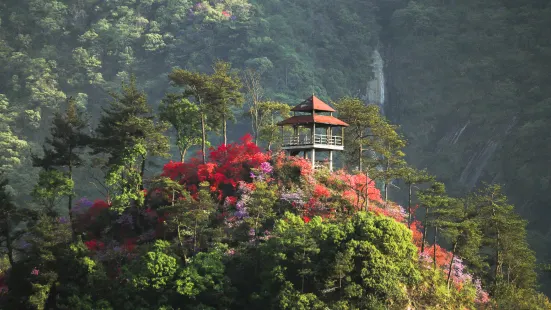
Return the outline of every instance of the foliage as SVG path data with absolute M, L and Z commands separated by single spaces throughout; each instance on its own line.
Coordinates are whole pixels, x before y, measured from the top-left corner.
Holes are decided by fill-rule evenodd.
M 34 198 L 47 208 L 48 212 L 52 214 L 57 214 L 58 210 L 55 210 L 57 203 L 62 197 L 72 195 L 74 183 L 67 175 L 68 174 L 55 170 L 44 170 L 40 172 L 38 181 L 33 191 Z
M 201 128 L 198 123 L 194 121 L 200 118 L 199 108 L 188 100 L 175 95 L 168 95 L 167 98 L 163 99 L 161 106 L 159 107 L 161 120 L 168 122 L 172 125 L 176 135 L 176 144 L 179 150 L 180 156 L 180 161 L 184 162 L 187 151 L 192 147 L 201 144 Z
M 258 120 L 259 126 L 259 140 L 266 143 L 268 150 L 271 150 L 273 145 L 277 146 L 281 142 L 281 136 L 279 132 L 281 128 L 277 123 L 289 117 L 291 107 L 287 104 L 279 102 L 263 101 L 258 104 L 259 114 Z
M 20 157 L 21 157 L 20 153 L 27 145 L 26 141 L 19 138 L 14 133 L 12 127 L 18 114 L 10 107 L 6 96 L 0 93 L 0 149 L 2 150 L 0 154 L 0 172 L 4 173 L 10 171 L 21 163 Z
M 548 154 L 549 78 L 548 2 L 540 1 L 518 2 L 490 0 L 486 2 L 352 0 L 335 2 L 274 0 L 252 1 L 240 0 L 210 1 L 164 0 L 72 1 L 7 0 L 0 3 L 0 152 L 0 169 L 9 171 L 10 184 L 3 187 L 25 211 L 31 206 L 27 194 L 38 179 L 36 210 L 42 210 L 63 195 L 75 193 L 97 199 L 96 187 L 103 187 L 104 197 L 95 203 L 80 201 L 75 223 L 84 239 L 97 250 L 64 252 L 71 245 L 67 220 L 49 213 L 34 230 L 33 217 L 26 218 L 10 231 L 44 243 L 39 256 L 17 249 L 18 266 L 2 277 L 10 283 L 9 308 L 22 309 L 33 307 L 78 309 L 223 308 L 242 308 L 270 293 L 255 291 L 260 274 L 239 272 L 242 265 L 255 267 L 260 260 L 254 249 L 272 237 L 273 221 L 289 210 L 312 224 L 316 215 L 322 216 L 324 223 L 344 222 L 358 210 L 367 210 L 403 223 L 405 214 L 400 206 L 387 200 L 389 184 L 401 173 L 403 140 L 393 127 L 379 123 L 393 144 L 377 144 L 379 155 L 366 154 L 364 163 L 373 166 L 368 175 L 343 172 L 337 177 L 325 171 L 313 171 L 306 161 L 247 151 L 240 147 L 219 149 L 218 162 L 207 162 L 207 135 L 222 127 L 222 118 L 213 105 L 204 110 L 208 119 L 201 133 L 204 160 L 192 159 L 190 165 L 173 165 L 181 189 L 171 182 L 157 191 L 147 182 L 146 172 L 155 170 L 158 160 L 152 157 L 168 152 L 168 139 L 160 133 L 168 126 L 155 121 L 152 111 L 169 89 L 165 74 L 177 68 L 211 77 L 211 66 L 218 58 L 230 61 L 236 69 L 255 69 L 262 78 L 263 92 L 249 92 L 249 104 L 268 101 L 292 103 L 315 91 L 321 98 L 362 97 L 357 103 L 369 100 L 373 50 L 378 49 L 385 61 L 387 98 L 383 110 L 388 118 L 401 125 L 409 142 L 408 157 L 417 167 L 425 167 L 445 181 L 450 194 L 460 196 L 484 180 L 507 181 L 505 189 L 520 214 L 530 220 L 529 226 L 514 214 L 509 204 L 501 201 L 498 216 L 489 216 L 487 197 L 462 201 L 468 212 L 456 212 L 454 201 L 440 218 L 437 239 L 445 238 L 452 253 L 435 244 L 438 269 L 459 271 L 453 252 L 460 257 L 468 272 L 483 279 L 484 286 L 492 293 L 492 301 L 505 306 L 546 307 L 534 290 L 533 255 L 526 242 L 527 237 L 542 259 L 546 259 L 549 226 L 543 208 L 549 204 L 549 158 Z M 217 241 L 229 246 L 204 259 L 206 283 L 210 271 L 221 285 L 207 285 L 193 298 L 135 291 L 117 270 L 149 252 L 160 252 L 176 258 L 181 269 L 190 264 L 177 250 L 153 250 L 146 245 L 160 238 L 176 247 L 176 234 L 163 207 L 186 196 L 186 189 L 195 201 L 212 201 L 204 232 L 207 237 L 197 255 L 211 253 Z M 29 159 L 48 136 L 48 128 L 65 99 L 74 96 L 76 105 L 90 113 L 93 127 L 100 117 L 101 107 L 115 89 L 134 74 L 141 82 L 117 95 L 114 101 L 134 102 L 141 112 L 137 118 L 107 117 L 101 124 L 95 150 L 107 155 L 103 165 L 110 187 L 94 168 L 75 170 L 74 185 L 66 182 L 67 175 L 38 176 Z M 444 291 L 443 275 L 420 271 L 424 288 L 433 288 L 418 306 L 447 308 L 472 308 L 471 288 Z M 328 302 L 314 293 L 298 291 L 297 282 L 286 281 L 277 292 L 278 300 L 255 304 L 260 306 L 318 308 Z M 251 245 L 246 221 L 229 219 L 255 210 L 270 211 L 267 206 L 249 204 L 257 186 L 266 186 L 257 201 L 270 200 L 271 210 Z M 61 282 L 74 257 L 86 267 L 93 260 L 98 272 L 81 273 L 69 268 L 79 278 Z M 228 140 L 240 137 L 246 124 L 228 124 Z M 421 247 L 420 222 L 410 219 L 415 244 Z M 516 277 L 495 283 L 492 274 L 508 274 L 509 269 Z M 377 296 L 366 307 L 386 307 Z M 209 180 L 208 193 L 199 194 L 201 181 Z M 384 181 L 384 200 L 373 180 Z M 231 268 L 211 270 L 215 260 Z M 405 289 L 410 300 L 421 298 L 410 289 Z M 300 268 L 306 282 L 311 268 Z M 268 162 L 274 172 L 260 174 Z M 491 260 L 503 261 L 497 273 Z M 231 282 L 219 281 L 221 272 L 231 278 Z M 243 274 L 253 279 L 246 285 L 241 285 Z M 191 271 L 193 283 L 204 283 Z M 497 239 L 499 229 L 511 230 Z M 344 257 L 338 268 L 347 270 Z M 453 240 L 458 241 L 458 248 L 453 251 Z M 223 153 L 236 151 L 230 158 Z
M 371 180 L 362 173 L 350 175 L 343 170 L 333 173 L 323 170 L 314 171 L 307 160 L 283 155 L 262 153 L 248 135 L 239 142 L 212 148 L 206 165 L 196 157 L 186 163 L 170 162 L 163 168 L 163 176 L 154 179 L 148 191 L 139 191 L 139 171 L 114 170 L 106 182 L 118 190 L 112 190 L 112 202 L 79 200 L 72 210 L 76 229 L 84 238 L 71 239 L 70 225 L 55 214 L 42 214 L 35 225 L 17 238 L 27 244 L 17 248 L 21 256 L 13 261 L 7 279 L 9 290 L 3 304 L 18 307 L 47 308 L 54 304 L 61 309 L 81 308 L 88 309 L 169 308 L 185 305 L 185 309 L 210 308 L 242 309 L 247 306 L 259 307 L 320 309 L 329 308 L 473 308 L 492 303 L 511 303 L 513 299 L 501 297 L 501 287 L 496 287 L 491 300 L 470 271 L 485 265 L 474 265 L 477 250 L 484 251 L 473 233 L 485 216 L 471 218 L 466 214 L 438 209 L 436 201 L 430 225 L 438 225 L 446 238 L 459 245 L 449 252 L 438 244 L 431 245 L 430 251 L 420 252 L 423 242 L 422 227 L 416 219 L 408 229 L 406 214 L 401 206 L 384 201 Z M 529 282 L 509 282 L 510 287 L 543 305 L 548 301 L 522 285 Z M 121 167 L 126 167 L 146 150 L 142 146 L 141 151 L 128 149 L 128 158 L 121 158 Z M 430 193 L 441 193 L 440 186 L 424 191 L 421 200 L 428 206 Z M 371 202 L 367 212 L 362 210 L 366 192 Z

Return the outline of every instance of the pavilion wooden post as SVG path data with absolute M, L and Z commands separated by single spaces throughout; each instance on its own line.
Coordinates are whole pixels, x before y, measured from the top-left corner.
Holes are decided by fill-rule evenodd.
M 329 150 L 329 170 L 332 171 L 333 171 L 333 151 L 331 150 Z

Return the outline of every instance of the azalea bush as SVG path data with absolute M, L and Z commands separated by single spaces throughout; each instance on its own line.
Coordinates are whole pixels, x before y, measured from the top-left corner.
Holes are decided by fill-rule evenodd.
M 344 171 L 313 170 L 309 161 L 279 153 L 265 153 L 247 136 L 238 142 L 210 149 L 206 164 L 199 159 L 167 163 L 159 177 L 152 180 L 148 189 L 140 190 L 144 204 L 130 203 L 128 207 L 115 209 L 108 198 L 93 200 L 78 198 L 70 210 L 79 239 L 71 241 L 68 220 L 59 217 L 52 221 L 43 220 L 37 229 L 57 230 L 65 234 L 41 244 L 29 239 L 28 249 L 36 259 L 19 271 L 33 288 L 34 303 L 41 303 L 40 294 L 49 294 L 49 285 L 58 279 L 64 279 L 60 285 L 76 285 L 81 289 L 93 284 L 101 285 L 103 289 L 83 294 L 77 290 L 60 298 L 59 305 L 65 308 L 152 308 L 167 309 L 188 304 L 185 309 L 210 308 L 242 309 L 248 307 L 294 308 L 297 303 L 307 309 L 342 308 L 468 308 L 488 303 L 488 295 L 462 261 L 438 245 L 426 244 L 421 254 L 422 225 L 416 220 L 407 228 L 405 210 L 398 204 L 383 201 L 374 181 L 362 174 L 350 174 Z M 87 284 L 75 284 L 76 279 L 54 265 L 57 260 L 66 260 Z M 40 264 L 41 253 L 47 253 L 52 263 Z M 71 248 L 76 257 L 69 261 L 63 248 Z

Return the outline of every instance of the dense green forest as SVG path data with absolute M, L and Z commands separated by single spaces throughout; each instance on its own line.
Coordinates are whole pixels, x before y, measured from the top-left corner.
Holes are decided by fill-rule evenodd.
M 297 104 L 312 93 L 341 107 L 342 116 L 356 103 L 338 99 L 356 97 L 381 106 L 387 118 L 399 126 L 407 144 L 404 149 L 408 163 L 437 176 L 452 197 L 469 197 L 462 203 L 476 205 L 476 196 L 467 195 L 486 183 L 501 183 L 516 212 L 527 220 L 527 240 L 537 256 L 540 289 L 549 295 L 551 283 L 544 264 L 551 262 L 549 228 L 545 221 L 549 201 L 549 125 L 545 120 L 551 115 L 551 92 L 547 86 L 551 58 L 551 41 L 546 33 L 551 25 L 551 5 L 545 1 L 406 1 L 402 0 L 336 1 L 221 0 L 217 1 L 155 0 L 5 0 L 0 3 L 0 170 L 10 183 L 3 186 L 5 198 L 15 205 L 49 212 L 23 216 L 2 229 L 13 232 L 26 223 L 37 223 L 33 236 L 42 236 L 47 250 L 38 246 L 36 257 L 55 256 L 55 265 L 77 256 L 70 264 L 93 266 L 81 242 L 53 255 L 77 231 L 65 231 L 45 219 L 67 214 L 67 199 L 70 207 L 81 197 L 104 199 L 116 191 L 109 209 L 122 211 L 141 197 L 126 188 L 159 175 L 168 157 L 190 159 L 205 141 L 205 146 L 223 144 L 226 133 L 230 143 L 251 131 L 263 147 L 277 148 L 273 121 L 254 113 L 261 110 L 279 119 L 289 113 L 285 104 Z M 146 132 L 159 132 L 147 137 L 147 148 L 126 148 L 128 141 L 108 125 L 118 119 L 106 118 L 103 109 L 132 95 L 139 99 L 143 88 L 147 98 L 138 109 L 140 117 L 149 115 Z M 201 90 L 183 92 L 193 101 L 181 101 L 181 88 L 206 77 L 192 72 L 213 74 L 213 82 L 229 88 L 238 75 L 244 84 L 239 93 L 227 94 L 229 101 L 217 101 L 224 111 L 205 110 L 196 103 Z M 39 161 L 49 156 L 42 146 L 63 143 L 51 137 L 52 124 L 64 133 L 61 110 L 81 134 L 74 150 L 86 149 L 73 164 Z M 419 183 L 402 171 L 395 175 L 373 171 L 384 196 L 408 206 L 407 185 Z M 234 307 L 254 296 L 261 305 L 268 297 L 249 291 L 239 298 L 225 290 L 245 289 L 244 283 L 226 286 L 213 280 L 196 292 L 188 286 L 187 299 L 203 293 L 199 307 L 215 293 L 235 298 L 224 305 Z M 318 290 L 301 288 L 302 295 L 283 285 L 288 305 L 301 301 L 308 310 L 319 301 L 330 307 L 364 307 L 368 304 L 331 305 L 337 297 L 319 299 L 322 283 L 308 282 Z M 171 272 L 202 272 L 199 265 L 220 254 L 219 244 L 230 244 L 210 230 L 222 227 L 209 217 L 203 223 L 214 241 L 200 250 L 192 248 L 190 253 L 206 253 L 185 269 Z M 92 308 L 156 307 L 182 302 L 175 297 L 185 288 L 173 287 L 178 293 L 166 295 L 170 302 L 148 299 L 123 306 L 105 298 L 106 305 L 88 304 Z M 285 229 L 312 234 L 308 251 L 316 251 L 328 240 L 317 235 L 316 229 L 339 230 L 343 227 L 307 228 L 289 227 L 278 225 L 281 239 L 297 237 Z M 491 295 L 500 292 L 491 282 L 492 273 L 464 257 L 468 271 L 480 276 Z M 420 279 L 417 273 L 401 265 L 392 281 L 410 287 Z M 168 253 L 169 245 L 159 242 L 139 249 L 151 257 L 162 253 L 179 260 L 181 249 Z M 371 286 L 364 294 L 375 297 L 372 306 L 389 296 L 401 306 L 405 297 L 399 292 L 379 292 Z M 278 249 L 274 244 L 247 250 L 253 255 L 267 255 L 277 267 Z M 201 124 L 185 124 L 186 117 L 177 118 L 174 108 L 198 120 L 205 119 L 209 139 L 201 138 Z M 471 297 L 453 296 L 444 301 L 434 297 L 408 295 L 411 300 L 433 299 L 435 307 L 452 301 L 459 305 Z M 351 225 L 382 225 L 365 213 L 347 219 Z M 136 161 L 143 157 L 142 166 L 130 171 L 112 170 L 116 163 Z M 445 233 L 435 234 L 430 230 L 422 241 L 440 236 L 451 254 L 454 242 Z M 523 252 L 524 223 L 515 217 L 510 224 L 518 228 L 519 251 Z M 103 271 L 87 278 L 91 287 L 106 285 Z M 359 165 L 348 159 L 356 151 L 352 147 L 339 159 L 343 166 L 354 168 Z M 252 283 L 271 283 L 258 268 L 251 272 Z M 413 204 L 421 203 L 421 210 L 430 209 L 430 198 L 413 195 Z M 259 256 L 251 260 L 223 262 L 227 270 L 259 260 Z M 298 225 L 291 215 L 280 213 L 266 218 L 266 226 L 284 217 Z M 219 58 L 231 63 L 233 69 L 213 66 Z M 236 276 L 212 269 L 213 274 L 236 281 Z M 312 264 L 325 264 L 337 256 L 329 254 Z M 423 282 L 446 286 L 444 277 Z M 148 283 L 156 290 L 169 290 L 165 284 Z M 52 292 L 35 295 L 34 305 Z M 75 301 L 60 301 L 66 307 L 75 309 Z M 128 86 L 133 75 L 138 84 L 135 88 Z M 101 221 L 96 230 L 107 229 L 109 225 Z M 85 290 L 84 283 L 67 286 Z M 310 271 L 302 268 L 302 283 Z M 530 279 L 521 288 L 534 288 Z M 150 224 L 143 223 L 139 229 L 142 234 Z M 137 290 L 118 293 L 136 296 Z M 360 131 L 373 123 L 353 127 Z M 68 167 L 73 180 L 64 178 Z M 88 296 L 95 302 L 100 291 Z M 366 117 L 374 117 L 373 110 L 365 111 Z M 172 143 L 165 145 L 165 130 Z M 275 178 L 285 183 L 289 175 Z M 340 191 L 328 185 L 334 196 Z M 126 271 L 135 275 L 141 267 Z M 296 286 L 300 279 L 287 279 Z M 8 253 L 10 240 L 3 241 Z M 83 236 L 86 243 L 96 239 Z M 59 235 L 48 235 L 59 228 Z

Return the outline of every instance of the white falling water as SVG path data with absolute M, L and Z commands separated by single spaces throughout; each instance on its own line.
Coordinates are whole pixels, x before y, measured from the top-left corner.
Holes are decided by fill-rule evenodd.
M 484 169 L 502 141 L 506 138 L 511 131 L 513 127 L 517 124 L 517 117 L 513 115 L 513 117 L 502 133 L 495 135 L 492 139 L 488 140 L 485 146 L 478 152 L 473 155 L 470 159 L 467 165 L 462 172 L 460 178 L 460 182 L 465 185 L 469 188 L 473 188 L 477 183 L 479 179 L 482 174 Z
M 490 140 L 489 139 L 483 149 L 473 155 L 461 174 L 459 181 L 470 189 L 472 189 L 477 183 L 483 171 L 489 160 L 493 156 L 499 144 L 500 143 Z
M 364 100 L 366 104 L 375 104 L 379 105 L 381 114 L 384 115 L 385 113 L 384 109 L 385 97 L 385 83 L 384 66 L 384 62 L 381 55 L 378 50 L 374 50 L 372 57 L 372 65 L 373 79 L 367 82 L 366 88 L 366 92 L 362 99 Z M 372 157 L 376 156 L 375 152 L 371 151 L 370 154 Z M 377 169 L 382 171 L 382 167 L 378 166 Z M 392 182 L 389 183 L 392 185 Z
M 461 129 L 457 131 L 452 139 L 451 143 L 454 144 L 456 144 L 462 134 L 469 124 L 470 123 L 470 119 Z
M 374 50 L 372 58 L 373 58 L 372 68 L 373 72 L 373 79 L 367 83 L 366 94 L 364 100 L 371 104 L 377 104 L 381 107 L 381 111 L 384 115 L 385 91 L 384 62 L 378 50 Z

